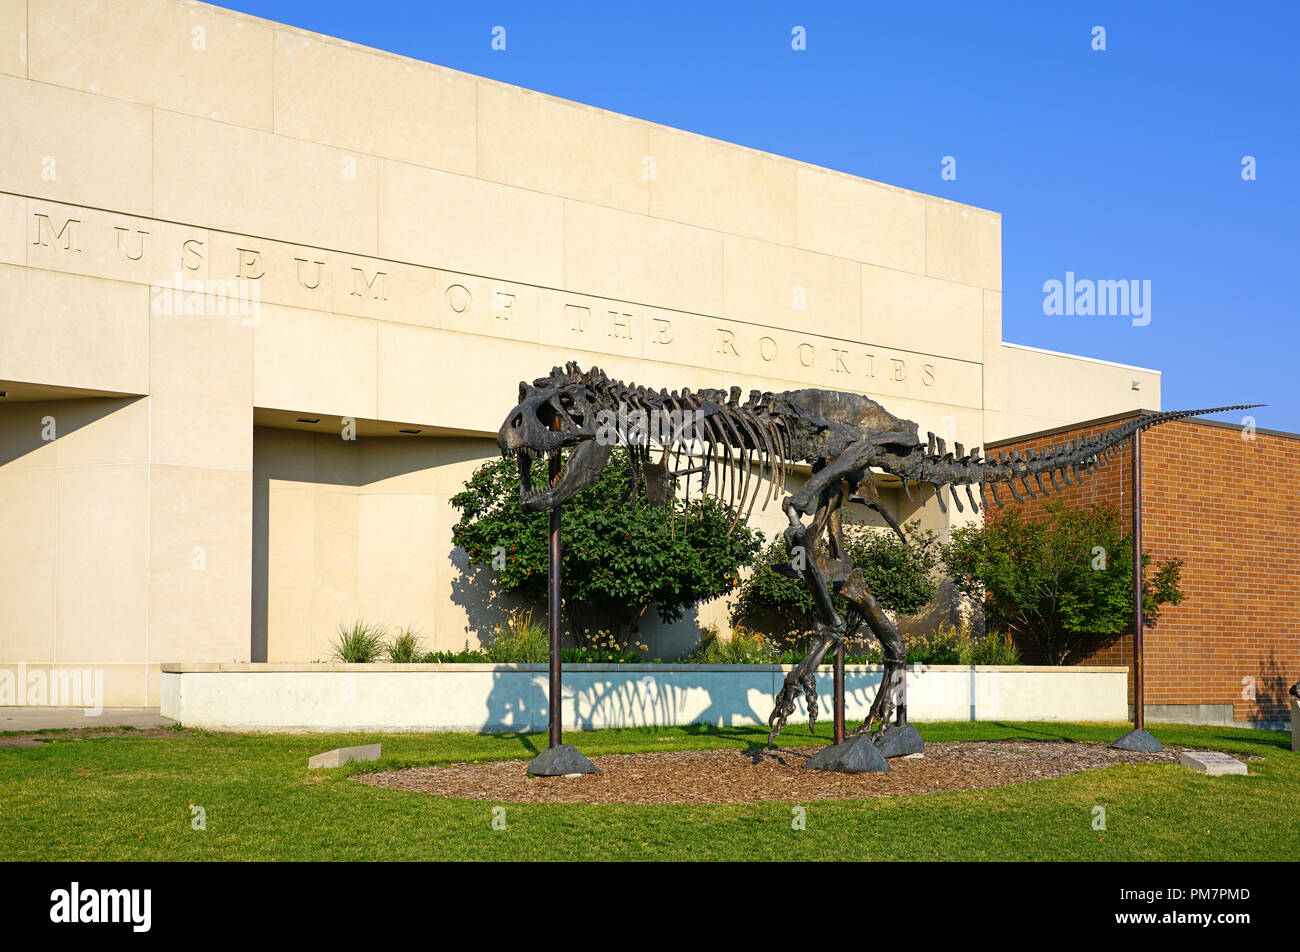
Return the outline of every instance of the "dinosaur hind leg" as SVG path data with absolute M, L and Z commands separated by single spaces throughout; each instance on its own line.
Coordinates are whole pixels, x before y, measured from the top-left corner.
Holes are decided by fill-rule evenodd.
M 887 726 L 896 709 L 902 713 L 899 707 L 906 661 L 904 641 L 896 626 L 890 621 L 866 587 L 862 572 L 855 568 L 840 591 L 853 606 L 881 644 L 884 656 L 884 670 L 881 684 L 866 719 L 861 727 L 851 733 L 855 736 L 871 731 L 878 725 Z
M 838 524 L 837 511 L 842 501 L 842 491 L 837 483 L 834 492 L 823 490 L 813 518 L 807 527 L 792 518 L 793 525 L 784 532 L 784 540 L 791 557 L 791 564 L 811 590 L 817 618 L 813 642 L 807 655 L 787 676 L 781 690 L 777 695 L 769 723 L 773 728 L 769 736 L 769 746 L 774 744 L 776 738 L 795 709 L 796 701 L 802 690 L 809 709 L 810 729 L 815 728 L 818 710 L 816 686 L 816 673 L 827 651 L 844 638 L 845 622 L 833 606 L 828 579 L 830 564 L 819 548 L 820 538 L 828 523 Z

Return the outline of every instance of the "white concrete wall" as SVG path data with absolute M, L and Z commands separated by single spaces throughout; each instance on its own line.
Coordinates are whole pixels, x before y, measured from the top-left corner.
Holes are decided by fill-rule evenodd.
M 547 725 L 548 678 L 545 665 L 236 664 L 162 665 L 162 714 L 193 728 L 260 731 L 538 731 Z M 734 726 L 764 724 L 788 665 L 599 665 L 565 666 L 563 704 L 565 729 L 702 724 Z M 1126 667 L 926 666 L 910 666 L 907 681 L 910 720 L 1028 720 L 1123 721 L 1128 717 Z M 880 666 L 850 666 L 846 674 L 846 716 L 850 722 L 864 720 L 882 678 Z M 821 719 L 830 719 L 832 682 L 829 667 L 819 677 Z M 807 719 L 802 700 L 789 730 Z

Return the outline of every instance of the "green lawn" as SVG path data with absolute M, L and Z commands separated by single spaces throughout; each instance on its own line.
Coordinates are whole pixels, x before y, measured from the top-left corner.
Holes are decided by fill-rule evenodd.
M 891 799 L 808 803 L 806 830 L 793 830 L 791 805 L 683 806 L 506 805 L 506 830 L 492 829 L 492 804 L 375 788 L 347 779 L 357 766 L 308 772 L 307 756 L 338 746 L 383 741 L 386 766 L 531 756 L 545 740 L 542 735 L 220 735 L 188 731 L 158 738 L 125 735 L 59 741 L 31 749 L 0 749 L 0 860 L 169 860 L 682 859 L 1288 860 L 1300 853 L 1300 754 L 1290 752 L 1288 732 L 1155 725 L 1153 731 L 1163 742 L 1262 755 L 1249 765 L 1253 776 L 1209 778 L 1176 766 L 1120 766 L 1007 788 Z M 758 746 L 766 736 L 759 728 L 700 728 L 616 729 L 565 736 L 590 755 L 635 751 Z M 1109 741 L 1124 731 L 1123 725 L 1025 723 L 919 724 L 928 741 L 1013 737 Z M 791 726 L 782 737 L 787 744 L 812 742 L 805 727 Z M 191 804 L 206 809 L 206 831 L 191 830 Z M 1093 807 L 1106 807 L 1107 830 L 1092 829 Z

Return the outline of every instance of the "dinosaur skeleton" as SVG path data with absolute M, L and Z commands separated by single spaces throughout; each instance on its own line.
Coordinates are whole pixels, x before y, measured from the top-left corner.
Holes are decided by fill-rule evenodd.
M 635 491 L 639 464 L 651 502 L 668 503 L 682 478 L 688 499 L 693 475 L 700 495 L 711 495 L 733 511 L 731 526 L 748 517 L 762 495 L 762 507 L 782 496 L 793 464 L 811 463 L 811 477 L 780 503 L 790 522 L 783 539 L 792 559 L 778 570 L 803 580 L 813 594 L 816 620 L 810 651 L 786 678 L 769 719 L 773 744 L 803 691 L 813 727 L 818 713 L 815 674 L 826 653 L 865 625 L 882 645 L 885 669 L 881 687 L 858 734 L 888 725 L 896 710 L 902 722 L 906 711 L 898 707 L 905 661 L 903 638 L 867 589 L 863 574 L 849 559 L 841 526 L 844 500 L 860 502 L 877 511 L 905 543 L 905 534 L 878 497 L 876 468 L 899 479 L 908 498 L 924 501 L 928 491 L 946 514 L 949 502 L 964 512 L 959 486 L 975 511 L 987 504 L 986 491 L 1000 507 L 999 484 L 1019 503 L 1076 484 L 1107 463 L 1135 432 L 1166 422 L 1211 413 L 1249 409 L 1251 405 L 1147 414 L 1094 436 L 1084 436 L 1044 449 L 986 457 L 955 442 L 953 452 L 931 432 L 921 444 L 916 423 L 896 417 L 865 395 L 811 388 L 777 393 L 752 390 L 742 404 L 740 388 L 668 391 L 619 382 L 594 367 L 584 372 L 573 362 L 530 384 L 520 382 L 519 401 L 500 428 L 497 442 L 505 457 L 518 459 L 522 508 L 531 511 L 551 510 L 596 481 L 616 445 L 629 446 L 633 462 L 631 491 Z M 545 488 L 532 487 L 530 461 L 567 451 L 567 460 Z M 856 615 L 851 629 L 832 604 L 832 591 L 843 595 Z

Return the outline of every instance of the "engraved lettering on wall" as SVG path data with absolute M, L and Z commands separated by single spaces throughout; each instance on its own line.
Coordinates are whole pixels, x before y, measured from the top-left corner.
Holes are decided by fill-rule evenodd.
M 584 328 L 586 320 L 590 315 L 590 310 L 587 306 L 572 304 L 566 304 L 564 309 L 570 331 L 581 333 L 585 333 Z
M 462 285 L 454 284 L 448 287 L 445 293 L 445 298 L 450 309 L 457 314 L 463 314 L 468 310 L 472 302 L 472 296 L 468 289 Z
M 205 259 L 204 242 L 198 239 L 186 239 L 182 245 L 181 267 L 186 270 L 196 271 L 200 269 Z
M 503 320 L 508 320 L 516 299 L 516 294 L 499 289 L 495 289 L 494 296 L 493 313 L 495 318 Z
M 349 296 L 364 297 L 368 296 L 376 300 L 388 301 L 383 289 L 387 275 L 385 271 L 376 271 L 373 277 L 368 277 L 362 267 L 355 266 L 351 269 L 353 273 L 353 288 Z
M 35 213 L 37 225 L 37 234 L 33 245 L 57 248 L 61 246 L 63 250 L 76 253 L 82 251 L 76 239 L 76 226 L 81 224 L 80 220 L 68 218 L 56 231 L 49 216 L 42 213 Z
M 608 313 L 610 317 L 610 326 L 609 337 L 628 340 L 632 339 L 631 328 L 632 315 L 626 312 L 610 309 Z
M 672 342 L 671 323 L 669 319 L 657 317 L 654 317 L 655 333 L 651 343 L 658 344 L 668 344 Z
M 131 245 L 128 239 L 129 229 L 115 225 L 116 241 L 118 251 L 126 260 L 140 261 L 144 254 L 145 238 L 150 232 L 136 229 L 135 234 L 137 238 L 135 244 L 136 253 L 131 254 Z
M 739 357 L 739 353 L 735 345 L 735 336 L 734 332 L 722 328 L 718 328 L 720 339 L 719 347 L 717 351 L 718 354 L 730 354 L 728 355 Z
M 260 263 L 261 252 L 256 250 L 237 247 L 237 278 L 253 280 L 257 280 L 264 276 L 265 272 Z
M 298 283 L 306 290 L 316 290 L 321 286 L 322 269 L 325 265 L 325 261 L 295 257 Z

